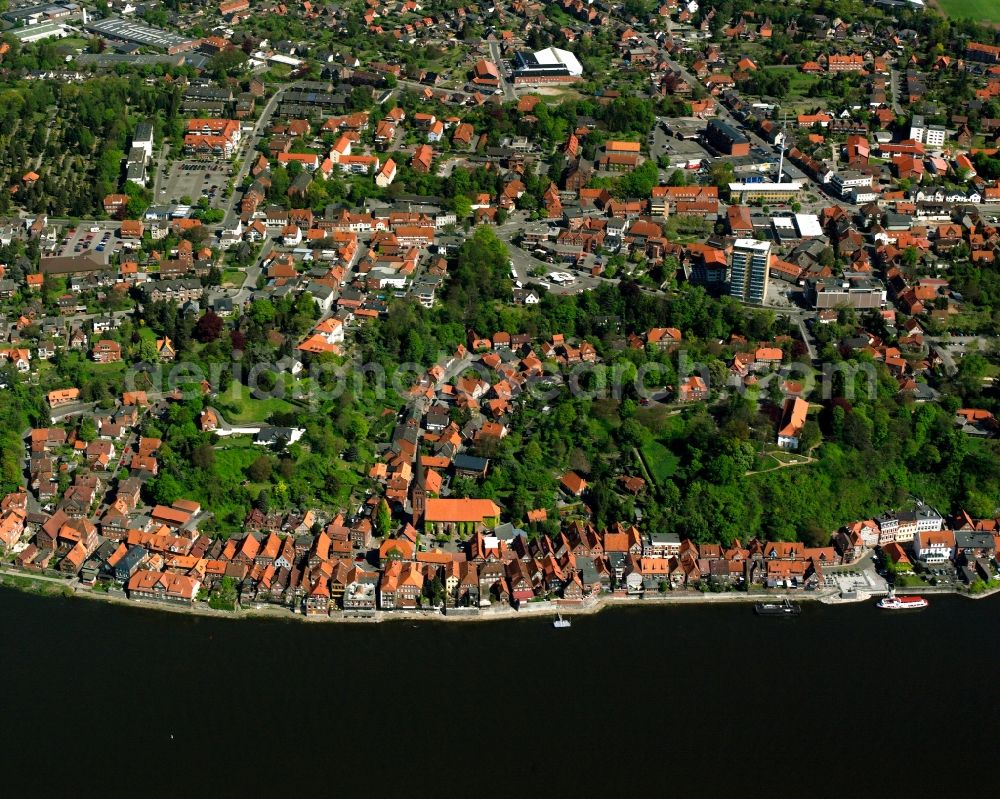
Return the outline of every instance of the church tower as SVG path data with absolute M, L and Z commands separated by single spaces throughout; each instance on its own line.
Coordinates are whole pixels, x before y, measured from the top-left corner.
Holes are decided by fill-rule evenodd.
M 422 527 L 423 518 L 426 507 L 426 491 L 424 470 L 419 450 L 416 455 L 416 467 L 411 496 L 411 501 L 412 521 L 413 527 L 419 531 Z

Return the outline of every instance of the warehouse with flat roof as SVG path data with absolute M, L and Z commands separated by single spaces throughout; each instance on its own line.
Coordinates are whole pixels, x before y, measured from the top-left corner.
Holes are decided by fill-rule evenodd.
M 142 47 L 149 47 L 172 54 L 194 49 L 196 42 L 176 34 L 119 17 L 111 17 L 87 22 L 84 27 L 89 31 L 111 39 Z
M 32 43 L 53 38 L 67 38 L 74 35 L 74 31 L 66 25 L 46 22 L 45 23 L 35 24 L 13 29 L 9 32 L 23 44 Z
M 78 4 L 71 2 L 65 3 L 44 3 L 24 6 L 9 9 L 0 14 L 0 18 L 15 24 L 20 23 L 28 26 L 68 19 L 79 15 L 81 10 Z

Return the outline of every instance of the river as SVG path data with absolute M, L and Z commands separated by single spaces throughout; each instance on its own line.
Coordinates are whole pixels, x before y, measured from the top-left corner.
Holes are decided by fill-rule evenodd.
M 996 599 L 933 598 L 931 608 L 910 614 L 879 612 L 870 604 L 830 607 L 808 603 L 799 619 L 758 619 L 746 604 L 612 608 L 596 615 L 573 617 L 571 630 L 554 630 L 547 618 L 460 624 L 421 622 L 341 625 L 262 620 L 220 620 L 75 599 L 38 597 L 0 588 L 3 692 L 0 728 L 7 796 L 282 797 L 297 794 L 323 796 L 557 797 L 692 794 L 708 796 L 942 796 L 970 777 L 988 793 L 1000 727 L 995 678 L 1000 660 Z

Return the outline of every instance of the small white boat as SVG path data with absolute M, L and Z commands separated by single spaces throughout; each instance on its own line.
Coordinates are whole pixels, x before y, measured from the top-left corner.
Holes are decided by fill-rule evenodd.
M 561 615 L 557 613 L 557 618 L 553 622 L 553 627 L 558 628 L 567 628 L 571 627 L 571 621 L 567 619 L 564 619 Z

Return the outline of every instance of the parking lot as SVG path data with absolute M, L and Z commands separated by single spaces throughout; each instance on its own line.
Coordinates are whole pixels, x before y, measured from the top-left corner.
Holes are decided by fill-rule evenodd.
M 948 562 L 937 564 L 929 564 L 923 573 L 925 578 L 932 585 L 950 588 L 959 588 L 963 583 L 962 579 L 959 575 L 953 563 Z
M 192 204 L 196 203 L 203 197 L 207 197 L 214 208 L 220 204 L 222 193 L 231 175 L 231 165 L 227 162 L 202 161 L 198 160 L 184 160 L 175 162 L 164 179 L 157 202 L 180 202 L 182 198 L 189 198 Z
M 108 257 L 122 249 L 123 241 L 117 236 L 118 222 L 94 224 L 82 223 L 73 228 L 68 229 L 56 243 L 56 248 L 53 254 L 61 256 L 73 256 L 80 255 L 92 250 L 96 253 Z
M 769 308 L 790 309 L 798 309 L 800 305 L 795 298 L 801 299 L 802 290 L 793 284 L 783 280 L 772 278 L 768 283 L 764 305 Z
M 661 156 L 666 156 L 673 165 L 681 166 L 686 162 L 694 162 L 709 159 L 709 153 L 698 141 L 690 139 L 680 139 L 665 130 L 663 120 L 659 120 L 648 136 L 647 143 L 652 158 L 657 159 Z M 705 122 L 699 121 L 697 128 L 704 127 Z

